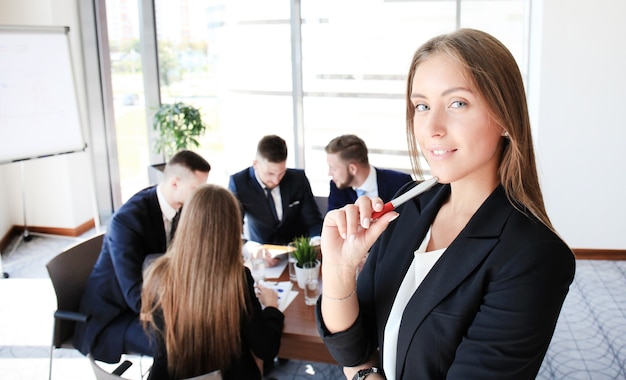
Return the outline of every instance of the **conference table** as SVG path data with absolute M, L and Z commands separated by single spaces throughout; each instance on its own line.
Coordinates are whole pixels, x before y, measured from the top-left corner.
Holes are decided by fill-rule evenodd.
M 282 358 L 336 364 L 336 362 L 331 356 L 318 333 L 316 325 L 314 310 L 316 306 L 309 306 L 305 304 L 304 297 L 304 290 L 299 288 L 297 284 L 293 281 L 293 290 L 298 291 L 298 295 L 287 307 L 284 311 L 285 318 L 280 350 L 277 357 Z M 289 276 L 287 268 L 284 269 L 277 281 L 289 281 Z

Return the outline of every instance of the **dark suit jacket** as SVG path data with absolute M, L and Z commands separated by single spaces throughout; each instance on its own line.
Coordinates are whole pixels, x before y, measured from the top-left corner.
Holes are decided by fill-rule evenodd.
M 88 281 L 82 300 L 80 310 L 91 317 L 86 323 L 77 323 L 73 344 L 84 354 L 91 352 L 96 359 L 111 362 L 118 362 L 123 349 L 125 328 L 132 320 L 138 318 L 141 301 L 142 273 L 142 265 L 146 255 L 166 252 L 166 237 L 162 214 L 156 195 L 156 187 L 150 187 L 139 192 L 129 199 L 113 216 L 107 228 L 101 252 Z
M 430 271 L 405 308 L 398 338 L 396 369 L 396 379 L 535 379 L 552 336 L 561 307 L 574 276 L 575 262 L 573 253 L 559 237 L 542 224 L 518 211 L 509 202 L 502 188 L 497 188 L 484 203 Z M 320 332 L 326 344 L 340 364 L 351 366 L 361 363 L 382 344 L 384 328 L 396 294 L 414 256 L 441 205 L 449 197 L 450 185 L 438 185 L 429 191 L 399 208 L 400 217 L 392 223 L 375 244 L 358 279 L 357 292 L 361 311 L 354 325 L 346 331 L 330 335 L 325 328 L 317 307 Z
M 298 236 L 320 236 L 323 219 L 313 196 L 310 184 L 303 170 L 297 169 L 288 169 L 279 185 L 282 200 L 283 216 L 279 224 L 275 225 L 267 200 L 265 192 L 256 179 L 253 167 L 250 167 L 230 176 L 229 189 L 238 199 L 246 218 L 249 231 L 249 240 L 271 244 L 287 244 L 292 241 Z
M 377 183 L 379 197 L 385 202 L 390 201 L 401 187 L 409 182 L 413 181 L 410 175 L 402 172 L 386 169 L 380 169 L 376 167 Z M 357 198 L 356 192 L 351 187 L 343 189 L 338 189 L 332 179 L 330 182 L 330 190 L 328 200 L 328 211 L 334 210 L 355 202 Z
M 245 268 L 248 289 L 248 296 L 249 302 L 248 306 L 249 314 L 242 323 L 241 337 L 242 345 L 242 356 L 233 358 L 230 368 L 222 370 L 222 379 L 227 380 L 252 379 L 262 379 L 261 374 L 251 354 L 252 351 L 257 357 L 266 361 L 272 361 L 278 353 L 280 345 L 284 320 L 284 315 L 277 309 L 273 307 L 262 309 L 254 290 L 254 281 L 249 269 Z M 171 380 L 167 370 L 168 364 L 164 340 L 159 335 L 157 339 L 159 346 L 148 380 Z M 207 374 L 217 369 L 207 370 Z

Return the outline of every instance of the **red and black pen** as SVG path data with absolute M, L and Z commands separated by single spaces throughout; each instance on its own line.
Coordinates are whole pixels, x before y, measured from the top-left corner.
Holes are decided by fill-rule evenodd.
M 393 210 L 402 204 L 422 193 L 433 187 L 438 181 L 438 177 L 433 177 L 420 183 L 416 186 L 392 200 L 384 204 L 383 210 L 379 211 L 373 212 L 372 216 L 372 220 L 377 219 L 388 212 Z

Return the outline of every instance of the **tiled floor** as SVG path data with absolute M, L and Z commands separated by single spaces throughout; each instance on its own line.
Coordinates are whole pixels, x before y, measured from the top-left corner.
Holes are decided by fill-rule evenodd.
M 591 380 L 626 379 L 626 261 L 578 260 L 575 279 L 566 298 L 552 341 L 537 378 L 544 380 L 558 379 Z
M 15 380 L 39 380 L 48 378 L 48 373 L 53 321 L 52 315 L 56 307 L 56 298 L 45 267 L 49 259 L 67 247 L 94 233 L 91 232 L 80 238 L 55 237 L 31 234 L 32 240 L 27 243 L 18 238 L 2 255 L 4 270 L 10 277 L 0 281 L 0 379 Z M 343 379 L 341 367 L 331 365 L 291 360 L 275 364 L 275 369 L 265 378 L 280 380 L 312 380 Z M 95 379 L 89 360 L 76 351 L 64 349 L 54 351 L 52 371 L 52 379 L 77 380 Z M 139 357 L 127 357 L 134 364 L 123 376 L 132 380 L 141 379 L 139 363 Z M 150 366 L 150 359 L 144 358 L 142 362 L 143 371 Z M 108 369 L 114 366 L 103 364 Z
M 556 327 L 555 334 L 537 378 L 543 380 L 575 379 L 580 380 L 626 379 L 626 261 L 594 261 L 578 260 L 577 272 Z M 9 279 L 0 280 L 0 379 L 19 379 L 30 380 L 47 378 L 52 326 L 52 314 L 56 306 L 56 300 L 44 266 L 48 260 L 64 248 L 80 240 L 60 237 L 45 237 L 34 235 L 30 243 L 15 239 L 20 244 L 14 249 L 16 243 L 2 254 L 4 269 L 10 275 Z M 341 369 L 337 366 L 296 361 L 290 361 L 280 364 L 268 377 L 279 380 L 294 379 L 343 379 Z M 54 356 L 53 379 L 95 379 L 86 358 L 71 350 L 56 350 Z M 124 375 L 131 379 L 140 379 L 138 358 L 130 357 L 135 364 Z M 143 369 L 150 365 L 144 358 Z

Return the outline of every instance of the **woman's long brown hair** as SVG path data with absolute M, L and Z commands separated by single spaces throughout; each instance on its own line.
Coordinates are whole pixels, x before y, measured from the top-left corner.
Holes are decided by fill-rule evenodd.
M 461 29 L 451 33 L 433 38 L 421 46 L 414 54 L 407 81 L 406 106 L 407 137 L 414 173 L 419 177 L 423 176 L 419 161 L 419 148 L 414 136 L 414 108 L 411 101 L 412 85 L 417 67 L 426 59 L 436 54 L 443 54 L 457 62 L 469 81 L 474 84 L 489 106 L 492 119 L 509 135 L 504 138 L 503 150 L 498 172 L 500 182 L 513 205 L 524 213 L 529 213 L 548 227 L 554 230 L 546 212 L 537 173 L 526 98 L 523 81 L 515 59 L 507 48 L 494 37 L 484 32 L 472 29 Z
M 153 331 L 157 328 L 154 317 L 156 312 L 161 311 L 164 319 L 164 330 L 160 332 L 165 341 L 169 374 L 175 378 L 184 378 L 196 376 L 217 369 L 228 368 L 233 358 L 241 354 L 241 321 L 246 312 L 247 299 L 246 282 L 241 253 L 241 236 L 242 228 L 239 207 L 236 199 L 227 189 L 214 185 L 204 185 L 195 190 L 190 200 L 185 204 L 175 237 L 167 253 L 152 264 L 143 285 L 141 317 L 145 327 Z

